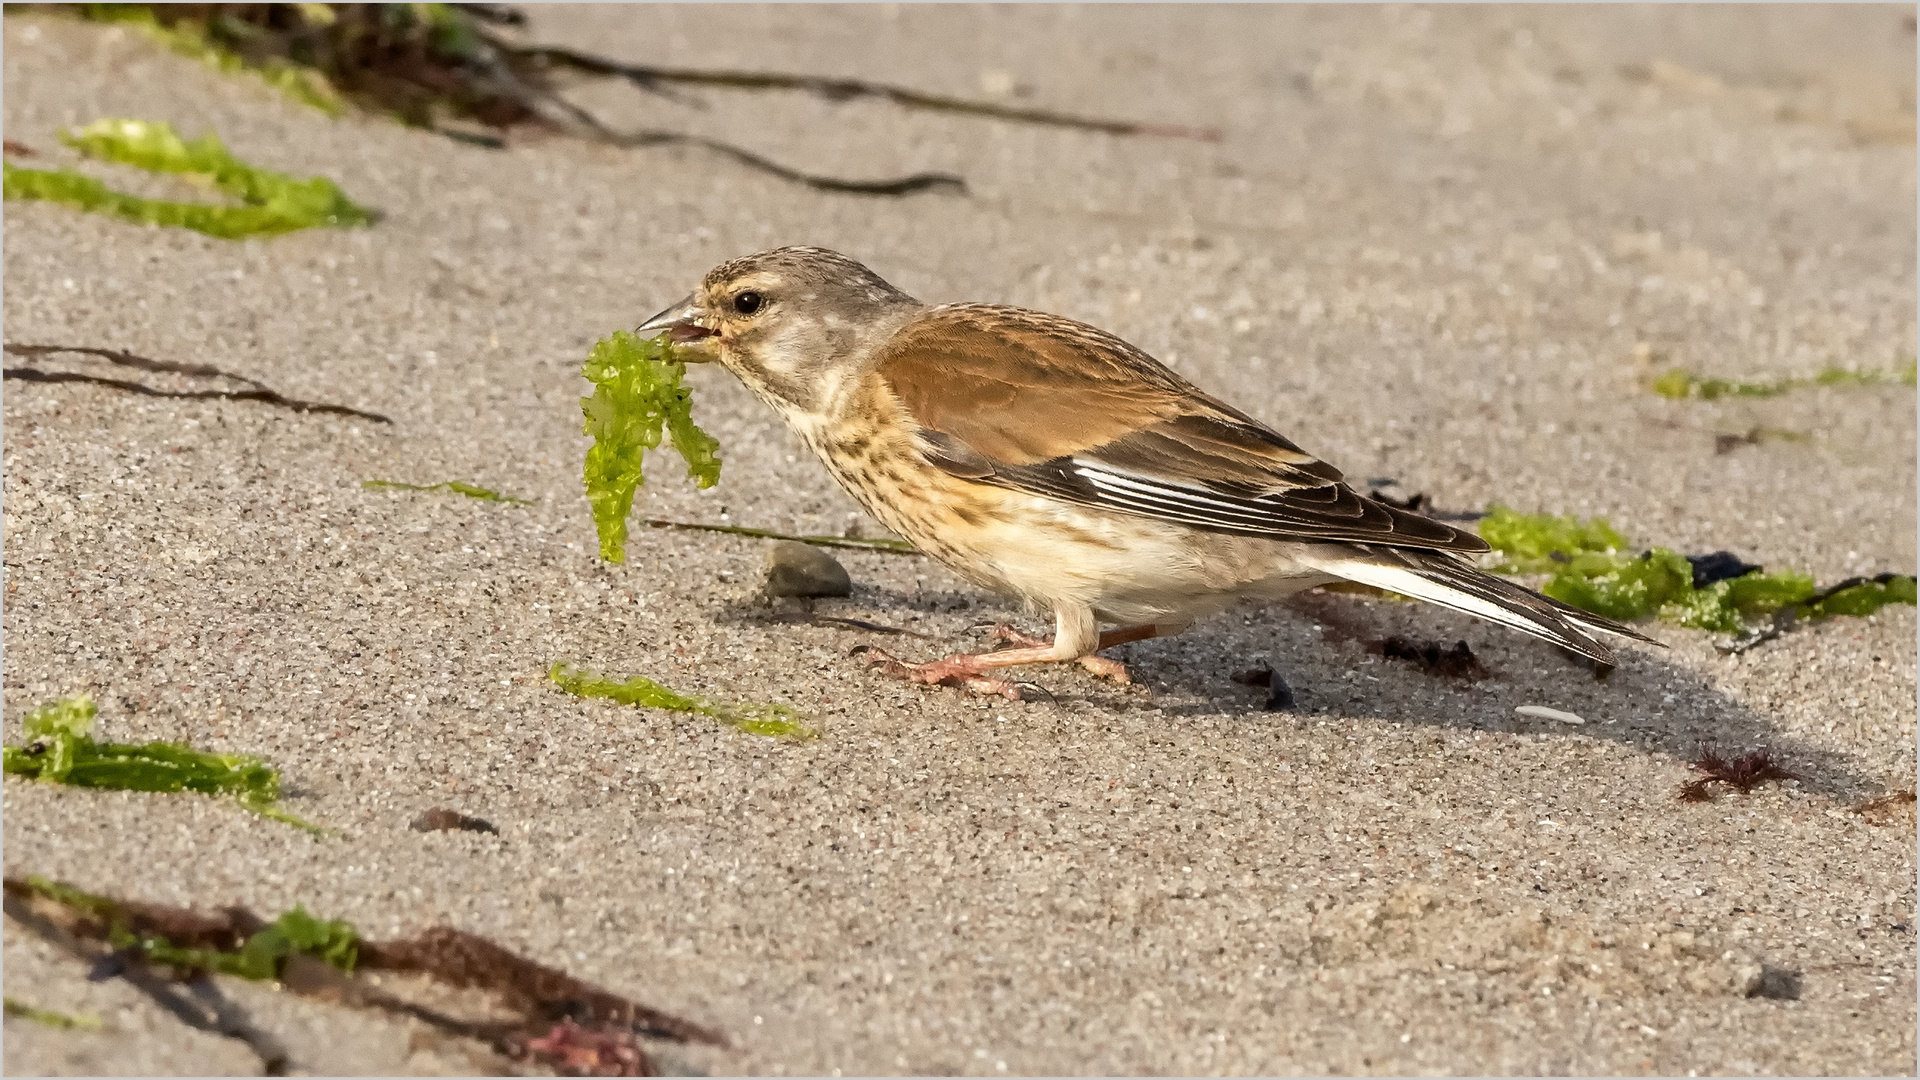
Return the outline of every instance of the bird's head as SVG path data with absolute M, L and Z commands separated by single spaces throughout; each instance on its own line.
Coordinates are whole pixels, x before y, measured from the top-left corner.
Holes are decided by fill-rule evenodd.
M 902 323 L 924 307 L 856 261 L 821 247 L 785 247 L 728 261 L 710 271 L 692 296 L 643 323 L 636 332 L 646 338 L 666 331 L 682 359 L 699 362 L 717 360 L 768 401 L 814 411 L 824 410 L 846 383 Z

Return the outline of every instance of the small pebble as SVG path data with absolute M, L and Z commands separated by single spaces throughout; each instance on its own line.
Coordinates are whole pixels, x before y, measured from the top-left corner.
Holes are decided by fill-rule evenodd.
M 1515 708 L 1515 712 L 1519 715 L 1551 720 L 1569 724 L 1583 724 L 1587 722 L 1579 715 L 1572 713 L 1537 705 L 1523 705 Z
M 765 590 L 770 597 L 848 597 L 853 591 L 849 575 L 839 562 L 820 548 L 795 541 L 778 541 L 769 549 L 767 556 L 767 578 Z

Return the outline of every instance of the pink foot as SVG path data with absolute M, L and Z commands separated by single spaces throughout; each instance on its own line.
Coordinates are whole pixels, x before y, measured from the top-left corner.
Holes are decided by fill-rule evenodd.
M 932 662 L 916 664 L 902 661 L 881 649 L 863 645 L 854 652 L 865 655 L 867 662 L 887 674 L 913 682 L 960 687 L 976 694 L 1001 696 L 1013 700 L 1021 700 L 1021 693 L 1014 683 L 986 676 L 976 657 L 963 655 Z
M 1077 663 L 1096 677 L 1109 679 L 1120 685 L 1131 685 L 1131 679 L 1124 664 L 1118 661 L 1094 655 L 1079 657 Z

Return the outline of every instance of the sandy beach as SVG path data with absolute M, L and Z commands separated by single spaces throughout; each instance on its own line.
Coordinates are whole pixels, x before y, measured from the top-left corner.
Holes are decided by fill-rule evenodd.
M 528 36 L 639 63 L 858 77 L 968 98 L 1220 130 L 1218 142 L 1101 134 L 789 93 L 583 84 L 569 93 L 620 128 L 695 132 L 812 172 L 869 179 L 940 170 L 968 189 L 875 198 L 806 189 L 697 148 L 624 149 L 536 133 L 494 151 L 362 114 L 334 119 L 113 28 L 33 14 L 5 18 L 4 132 L 54 166 L 80 163 L 57 134 L 105 116 L 163 120 L 272 170 L 332 178 L 379 223 L 234 242 L 23 201 L 5 205 L 5 337 L 220 366 L 294 397 L 380 413 L 392 422 L 70 384 L 7 381 L 4 394 L 4 731 L 44 701 L 91 693 L 100 737 L 259 755 L 282 771 L 288 810 L 337 831 L 319 838 L 207 797 L 4 783 L 4 870 L 160 904 L 322 912 L 379 939 L 449 924 L 726 1035 L 727 1048 L 656 1047 L 666 1068 L 717 1074 L 1911 1074 L 1916 1070 L 1915 819 L 1857 808 L 1915 785 L 1915 609 L 1818 622 L 1734 656 L 1707 633 L 1654 622 L 1606 681 L 1533 640 L 1429 606 L 1337 593 L 1227 613 L 1174 638 L 1118 647 L 1139 685 L 1119 688 L 1068 666 L 1031 674 L 1047 693 L 1018 704 L 886 680 L 848 652 L 869 643 L 922 659 L 983 645 L 983 624 L 1044 624 L 919 556 L 836 550 L 856 588 L 812 613 L 915 631 L 890 637 L 760 600 L 766 541 L 637 525 L 623 566 L 601 563 L 581 479 L 580 363 L 595 340 L 679 300 L 720 260 L 796 242 L 845 251 L 922 300 L 1018 303 L 1108 328 L 1347 472 L 1443 508 L 1603 516 L 1634 542 L 1806 571 L 1820 582 L 1916 568 L 1915 390 L 1905 384 L 1813 387 L 1774 397 L 1666 400 L 1645 385 L 1668 366 L 1736 380 L 1901 368 L 1916 357 L 1913 8 L 1909 7 L 535 6 Z M 8 1074 L 253 1074 L 262 1062 L 243 1042 L 195 1029 L 8 920 L 4 948 L 7 997 L 103 1021 L 86 1032 L 6 1018 Z M 697 492 L 669 454 L 654 459 L 635 516 L 823 534 L 882 535 L 780 421 L 721 369 L 693 369 L 697 419 L 722 442 L 721 484 Z M 284 1044 L 296 1073 L 480 1073 L 509 1063 L 414 1023 L 223 977 L 218 985 Z M 787 703 L 820 731 L 807 742 L 752 737 L 704 717 L 567 697 L 546 678 L 556 661 L 730 701 Z M 1702 746 L 1770 749 L 1802 779 L 1689 804 L 1675 798 Z M 1367 649 L 1386 635 L 1469 645 L 1492 674 L 1462 683 Z M 38 366 L 193 391 L 205 382 L 60 356 Z M 1264 663 L 1283 672 L 1299 705 L 1274 713 L 1233 675 Z M 530 505 L 361 486 L 368 479 L 481 484 Z M 409 829 L 432 806 L 484 817 L 498 835 Z M 82 166 L 154 194 L 184 189 L 118 168 Z M 1579 725 L 1514 712 L 1529 704 L 1577 714 Z

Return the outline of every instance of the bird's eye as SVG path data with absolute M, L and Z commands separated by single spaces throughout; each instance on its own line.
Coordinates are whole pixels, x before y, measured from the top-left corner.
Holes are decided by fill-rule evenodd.
M 764 298 L 760 293 L 752 291 L 745 291 L 736 295 L 733 300 L 733 305 L 736 311 L 744 315 L 752 315 L 761 309 L 764 303 Z

